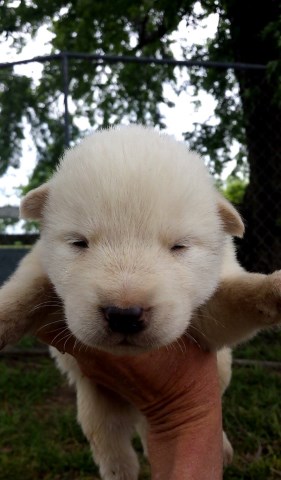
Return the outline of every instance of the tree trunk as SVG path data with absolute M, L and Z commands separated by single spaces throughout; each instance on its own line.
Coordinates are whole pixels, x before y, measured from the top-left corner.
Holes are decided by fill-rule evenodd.
M 256 72 L 242 72 L 237 77 L 244 75 L 248 79 L 239 80 L 244 111 L 246 136 L 248 151 L 248 158 L 250 170 L 250 180 L 243 203 L 242 213 L 246 222 L 246 231 L 244 240 L 241 244 L 240 253 L 241 260 L 247 269 L 267 273 L 281 268 L 281 145 L 280 141 L 281 129 L 281 113 L 277 106 L 273 104 L 272 99 L 274 93 L 271 86 L 267 82 L 265 74 Z M 249 83 L 249 89 L 255 90 L 256 94 L 247 96 L 248 88 L 244 85 Z
M 278 75 L 269 75 L 268 71 L 258 70 L 239 70 L 235 72 L 239 83 L 245 122 L 245 127 L 250 173 L 250 182 L 245 195 L 242 211 L 246 224 L 246 231 L 244 240 L 240 244 L 239 252 L 240 260 L 247 269 L 267 273 L 281 268 L 281 109 L 276 96 L 278 85 Z M 234 59 L 237 62 L 267 64 L 272 61 L 279 60 L 277 42 L 273 35 L 264 35 L 264 29 L 278 18 L 280 8 L 278 0 L 271 0 L 256 2 L 249 0 L 244 1 L 242 5 L 239 0 L 228 0 L 225 9 L 229 20 Z

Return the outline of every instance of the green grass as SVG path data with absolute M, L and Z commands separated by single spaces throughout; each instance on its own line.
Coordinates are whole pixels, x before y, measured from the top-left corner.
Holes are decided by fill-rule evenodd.
M 76 421 L 75 400 L 73 392 L 48 358 L 24 359 L 15 360 L 2 358 L 0 362 L 0 480 L 92 480 L 98 477 L 98 469 L 93 463 L 87 442 L 84 438 Z M 235 450 L 235 459 L 233 465 L 227 469 L 224 476 L 224 480 L 277 480 L 281 478 L 281 372 L 251 367 L 235 367 L 231 386 L 224 397 L 224 422 L 226 430 Z M 272 333 L 259 337 L 246 346 L 241 347 L 235 356 L 249 358 L 281 360 L 281 333 Z M 142 458 L 141 480 L 147 480 L 149 476 L 149 468 Z M 22 341 L 22 347 L 29 347 L 34 344 L 29 338 Z M 140 443 L 136 439 L 135 444 L 140 452 Z
M 61 380 L 61 376 L 48 358 L 34 361 L 2 361 L 0 365 L 0 385 L 1 397 L 0 420 L 0 480 L 31 480 L 35 479 L 58 480 L 90 479 L 97 471 L 92 462 L 88 446 L 76 422 L 74 394 Z
M 266 332 L 261 333 L 249 342 L 240 346 L 239 348 L 236 348 L 234 353 L 236 358 L 265 360 L 272 361 L 281 362 L 281 332 L 280 328 L 278 329 L 273 329 Z
M 235 457 L 233 465 L 229 467 L 225 475 L 225 479 L 266 480 L 281 479 L 281 403 L 280 399 L 281 389 L 281 374 L 260 368 L 239 368 L 234 368 L 233 381 L 224 398 L 224 425 L 235 450 Z

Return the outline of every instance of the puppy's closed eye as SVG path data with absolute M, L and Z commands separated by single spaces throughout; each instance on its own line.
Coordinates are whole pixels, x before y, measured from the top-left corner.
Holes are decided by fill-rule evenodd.
M 75 237 L 77 238 L 69 237 L 71 238 L 67 238 L 67 243 L 72 246 L 79 250 L 81 250 L 89 248 L 89 244 L 87 239 L 84 237 Z
M 88 242 L 85 240 L 77 240 L 72 243 L 72 245 L 80 249 L 85 249 L 89 247 Z
M 170 246 L 170 251 L 174 253 L 178 253 L 182 252 L 188 248 L 188 246 L 186 245 L 180 244 L 176 244 L 171 247 Z

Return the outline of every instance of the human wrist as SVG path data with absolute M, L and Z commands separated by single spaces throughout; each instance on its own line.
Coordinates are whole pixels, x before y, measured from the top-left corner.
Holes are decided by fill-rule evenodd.
M 149 425 L 148 446 L 153 480 L 186 480 L 218 480 L 222 479 L 222 433 L 221 400 L 218 378 L 213 358 L 210 356 L 205 365 L 206 369 L 202 370 L 197 378 L 190 381 L 190 376 L 183 374 L 178 385 L 177 396 L 166 397 L 162 404 L 149 409 L 146 414 Z
M 222 467 L 223 463 L 222 454 L 222 429 L 220 404 L 218 404 L 218 408 L 216 407 L 203 417 L 191 421 L 187 420 L 185 426 L 183 421 L 180 427 L 164 431 L 154 426 L 148 431 L 148 448 L 152 475 L 152 479 L 163 480 L 210 480 L 220 480 L 222 477 Z M 167 423 L 169 426 L 169 419 Z

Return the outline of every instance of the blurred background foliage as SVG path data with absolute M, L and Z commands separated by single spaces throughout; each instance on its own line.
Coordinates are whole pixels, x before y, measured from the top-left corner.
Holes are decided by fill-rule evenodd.
M 3 0 L 0 7 L 0 39 L 9 41 L 10 47 L 20 52 L 31 37 L 35 38 L 39 29 L 44 25 L 50 33 L 51 52 L 58 53 L 62 51 L 167 58 L 173 58 L 173 36 L 182 21 L 188 26 L 197 25 L 215 12 L 219 19 L 215 36 L 204 43 L 194 44 L 183 38 L 180 44 L 182 57 L 191 60 L 245 63 L 265 68 L 216 68 L 190 67 L 188 81 L 178 82 L 179 70 L 171 65 L 139 65 L 124 63 L 108 63 L 75 59 L 69 60 L 69 100 L 71 145 L 89 129 L 96 129 L 120 123 L 136 122 L 165 128 L 165 121 L 159 107 L 164 104 L 172 108 L 174 104 L 165 97 L 164 86 L 168 84 L 177 95 L 192 86 L 190 100 L 200 104 L 197 94 L 202 90 L 212 94 L 216 102 L 214 117 L 203 124 L 195 124 L 193 130 L 188 132 L 183 124 L 182 131 L 187 144 L 205 157 L 211 171 L 218 179 L 231 160 L 232 174 L 226 187 L 228 198 L 234 196 L 247 223 L 246 237 L 240 249 L 242 261 L 247 268 L 268 271 L 281 267 L 280 213 L 281 209 L 281 151 L 280 147 L 281 111 L 281 28 L 280 3 L 275 0 L 262 0 L 254 5 L 250 0 L 243 1 L 243 9 L 239 0 L 157 0 L 143 0 L 135 3 L 128 0 L 105 1 L 79 0 L 44 0 L 37 2 L 30 0 Z M 63 78 L 61 61 L 54 60 L 44 63 L 40 82 L 15 72 L 12 68 L 0 70 L 0 173 L 4 174 L 9 165 L 20 166 L 23 138 L 28 127 L 37 151 L 37 165 L 24 192 L 37 186 L 49 178 L 64 150 L 64 126 L 62 110 Z

